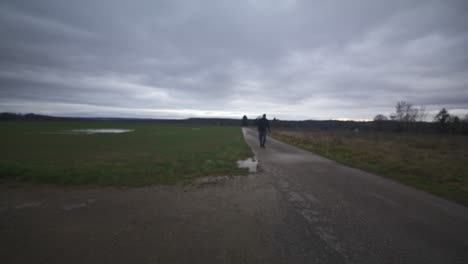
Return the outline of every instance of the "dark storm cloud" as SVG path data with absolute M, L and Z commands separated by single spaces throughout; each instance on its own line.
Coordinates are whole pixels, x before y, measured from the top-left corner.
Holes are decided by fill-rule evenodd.
M 0 111 L 31 112 L 87 116 L 110 115 L 156 117 L 220 116 L 258 115 L 263 112 L 282 118 L 353 118 L 360 119 L 371 118 L 378 113 L 390 114 L 396 101 L 407 100 L 433 110 L 446 107 L 460 114 L 468 109 L 468 55 L 467 4 L 462 1 L 268 1 L 28 1 L 16 0 L 0 2 L 0 32 L 3 37 L 0 43 Z

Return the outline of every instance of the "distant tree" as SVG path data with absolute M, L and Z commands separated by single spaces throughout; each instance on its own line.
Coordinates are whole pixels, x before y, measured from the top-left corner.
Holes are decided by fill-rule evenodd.
M 381 131 L 384 130 L 384 122 L 388 120 L 388 119 L 385 115 L 379 114 L 374 117 L 374 126 L 377 131 Z
M 0 120 L 14 120 L 21 119 L 23 116 L 20 114 L 14 113 L 2 112 L 4 113 L 0 113 Z
M 439 131 L 444 132 L 447 130 L 448 125 L 450 121 L 450 115 L 446 109 L 444 108 L 442 108 L 438 114 L 434 117 L 434 121 L 436 124 Z
M 409 129 L 413 122 L 414 123 L 415 123 L 418 117 L 419 113 L 419 109 L 413 106 L 413 104 L 405 101 L 399 101 L 395 106 L 395 113 L 391 114 L 390 116 L 391 120 L 399 122 L 397 126 L 397 131 L 402 131 L 406 129 Z
M 424 105 L 421 105 L 418 110 L 418 112 L 417 121 L 422 122 L 424 122 L 425 121 L 427 117 L 427 113 L 426 108 Z
M 417 131 L 423 131 L 425 125 L 424 122 L 426 121 L 428 113 L 427 114 L 426 107 L 423 105 L 422 105 L 418 108 L 417 108 L 415 121 L 414 127 L 416 130 Z
M 273 125 L 277 125 L 279 120 L 278 120 L 275 116 L 272 120 L 271 124 Z
M 459 117 L 457 116 L 450 116 L 449 121 L 450 119 L 450 124 L 451 132 L 454 133 L 459 133 L 462 129 L 462 124 Z
M 242 119 L 242 125 L 243 127 L 247 127 L 248 125 L 248 119 L 246 115 L 244 115 Z
M 394 120 L 402 122 L 412 122 L 416 121 L 417 118 L 419 113 L 419 109 L 415 107 L 410 103 L 405 101 L 401 101 L 396 104 L 395 109 L 395 113 L 391 115 L 392 120 Z
M 388 119 L 385 115 L 379 114 L 374 117 L 374 121 L 378 122 L 379 121 L 387 121 Z

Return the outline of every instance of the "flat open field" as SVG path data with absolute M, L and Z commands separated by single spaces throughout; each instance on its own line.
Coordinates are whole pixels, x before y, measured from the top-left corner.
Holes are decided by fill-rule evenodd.
M 274 137 L 289 143 L 311 151 L 344 164 L 385 176 L 449 199 L 468 205 L 468 137 L 455 135 L 422 135 L 399 133 L 370 132 L 366 133 L 362 132 L 356 133 L 348 131 L 312 131 L 284 129 L 274 131 Z
M 9 121 L 0 123 L 0 181 L 20 181 L 67 184 L 132 185 L 141 185 L 157 183 L 166 184 L 191 180 L 199 176 L 245 174 L 248 170 L 236 168 L 236 160 L 251 156 L 251 151 L 244 142 L 240 127 L 219 126 L 162 124 L 138 122 L 95 121 Z M 78 129 L 129 129 L 133 132 L 111 134 L 107 133 L 88 134 L 71 131 Z

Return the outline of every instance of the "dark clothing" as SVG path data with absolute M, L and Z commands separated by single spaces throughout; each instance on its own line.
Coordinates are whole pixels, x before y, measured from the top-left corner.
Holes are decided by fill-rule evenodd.
M 270 131 L 270 127 L 268 119 L 264 118 L 262 118 L 258 120 L 258 125 L 257 123 L 258 128 L 258 131 L 266 131 L 268 128 L 268 131 Z
M 260 145 L 262 147 L 264 147 L 266 142 L 267 130 L 262 130 L 264 131 L 259 131 L 259 135 Z
M 269 122 L 266 118 L 262 118 L 260 119 L 259 119 L 257 124 L 259 135 L 260 145 L 261 147 L 265 147 L 267 132 L 271 132 Z

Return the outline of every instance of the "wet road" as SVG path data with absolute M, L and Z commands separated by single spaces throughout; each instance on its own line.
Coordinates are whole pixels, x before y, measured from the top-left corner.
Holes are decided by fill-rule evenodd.
M 468 263 L 468 209 L 453 203 L 375 175 L 340 165 L 334 162 L 275 140 L 269 139 L 266 150 L 259 148 L 256 131 L 244 130 L 245 139 L 253 149 L 269 181 L 281 195 L 288 213 L 281 226 L 277 229 L 281 251 L 279 256 L 284 262 L 297 263 Z
M 88 187 L 67 187 L 43 185 L 0 185 L 0 263 L 280 263 L 468 263 L 468 209 L 417 190 L 380 177 L 341 165 L 275 140 L 269 139 L 266 149 L 259 149 L 256 132 L 244 129 L 245 138 L 259 160 L 260 172 L 247 176 L 203 178 L 190 185 L 164 186 L 149 186 L 140 188 Z

